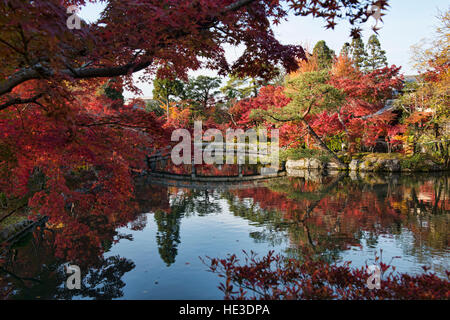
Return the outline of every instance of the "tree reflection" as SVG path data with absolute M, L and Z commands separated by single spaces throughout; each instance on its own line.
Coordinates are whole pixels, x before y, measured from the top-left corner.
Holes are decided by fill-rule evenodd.
M 195 215 L 202 216 L 215 213 L 219 213 L 221 209 L 217 201 L 217 195 L 206 190 L 188 190 L 186 189 L 182 190 L 172 187 L 168 189 L 171 194 L 170 199 L 170 209 L 165 211 L 161 210 L 157 210 L 154 215 L 157 226 L 156 242 L 161 259 L 169 266 L 175 262 L 178 251 L 178 246 L 180 242 L 180 227 L 182 218 Z
M 181 241 L 180 228 L 183 220 L 191 217 L 218 214 L 227 209 L 234 215 L 245 219 L 258 228 L 248 235 L 256 241 L 276 245 L 288 243 L 287 255 L 301 260 L 305 250 L 332 261 L 338 260 L 346 249 L 361 247 L 376 248 L 381 236 L 393 237 L 400 245 L 405 254 L 415 257 L 419 263 L 429 264 L 431 258 L 441 254 L 444 260 L 448 257 L 450 213 L 450 193 L 448 175 L 432 176 L 381 176 L 370 174 L 344 175 L 323 177 L 318 180 L 307 178 L 286 178 L 270 180 L 265 184 L 244 189 L 214 190 L 198 190 L 159 186 L 144 183 L 136 188 L 136 196 L 125 212 L 111 210 L 106 214 L 79 213 L 80 207 L 60 216 L 53 216 L 48 225 L 34 233 L 31 237 L 0 253 L 3 260 L 0 271 L 0 298 L 27 298 L 66 299 L 82 297 L 93 299 L 115 299 L 123 296 L 123 275 L 134 268 L 133 261 L 118 256 L 105 257 L 115 242 L 134 240 L 130 234 L 122 233 L 120 228 L 126 226 L 134 230 L 142 230 L 146 225 L 148 216 L 142 212 L 153 212 L 157 228 L 156 240 L 160 257 L 168 267 L 175 263 Z M 67 276 L 61 269 L 65 262 L 77 263 L 85 273 L 83 290 L 70 292 L 63 287 Z M 433 271 L 443 271 L 446 267 L 437 265 Z
M 176 212 L 166 213 L 162 211 L 157 211 L 154 215 L 157 225 L 158 230 L 156 235 L 156 239 L 160 256 L 163 261 L 169 266 L 174 263 L 177 255 L 178 251 L 177 247 L 180 242 L 180 221 L 182 216 L 182 212 Z
M 73 206 L 59 215 L 52 215 L 46 225 L 30 235 L 31 239 L 26 239 L 10 247 L 6 247 L 0 254 L 3 260 L 0 271 L 0 293 L 5 298 L 33 299 L 37 298 L 53 299 L 79 297 L 98 299 L 107 299 L 120 298 L 123 294 L 122 289 L 125 285 L 121 279 L 124 274 L 134 268 L 133 261 L 120 257 L 105 257 L 105 253 L 109 251 L 113 244 L 123 240 L 132 240 L 132 235 L 120 233 L 118 230 L 131 222 L 130 227 L 134 230 L 142 230 L 146 224 L 146 219 L 141 210 L 150 203 L 142 200 L 159 191 L 158 200 L 163 203 L 164 190 L 153 190 L 142 188 L 138 188 L 134 199 L 129 199 L 128 203 L 117 209 L 111 208 L 106 212 L 95 212 L 82 207 Z M 78 265 L 84 274 L 83 290 L 67 291 L 64 286 L 67 276 L 62 268 L 63 264 L 68 262 Z M 165 198 L 168 206 L 168 197 Z
M 225 195 L 229 203 L 230 209 L 234 214 L 245 218 L 264 227 L 264 232 L 250 234 L 257 240 L 271 243 L 283 241 L 283 233 L 289 238 L 290 246 L 287 253 L 299 260 L 306 249 L 331 261 L 335 261 L 345 249 L 364 246 L 376 248 L 380 235 L 392 235 L 398 237 L 405 234 L 406 229 L 414 238 L 412 246 L 406 244 L 403 248 L 406 254 L 421 257 L 411 250 L 429 250 L 423 248 L 429 248 L 443 252 L 448 248 L 449 202 L 448 176 L 389 176 L 365 175 L 356 178 L 343 175 L 336 177 L 321 178 L 319 182 L 301 178 L 293 178 L 273 180 L 264 187 L 245 190 L 234 190 Z
M 107 299 L 113 299 L 122 297 L 125 284 L 122 279 L 124 274 L 132 270 L 135 266 L 131 260 L 116 256 L 106 258 L 102 256 L 81 268 L 82 272 L 82 283 L 81 290 L 68 290 L 65 285 L 68 276 L 64 270 L 64 264 L 55 255 L 54 247 L 46 245 L 47 237 L 52 236 L 43 230 L 35 231 L 32 239 L 24 244 L 20 244 L 10 249 L 4 257 L 5 261 L 0 268 L 0 297 L 12 299 L 70 299 L 74 298 Z
M 123 275 L 135 268 L 134 262 L 128 259 L 117 256 L 105 258 L 100 265 L 90 269 L 88 273 L 83 279 L 81 290 L 76 291 L 64 289 L 61 289 L 57 292 L 56 299 L 71 299 L 74 295 L 86 298 L 100 299 L 104 299 L 108 300 L 122 297 L 123 293 L 122 289 L 126 286 L 122 279 Z

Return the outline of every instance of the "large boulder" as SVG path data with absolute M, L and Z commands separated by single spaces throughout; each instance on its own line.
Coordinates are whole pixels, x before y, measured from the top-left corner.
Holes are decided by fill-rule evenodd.
M 286 171 L 287 171 L 287 175 L 293 177 L 298 177 L 303 178 L 305 177 L 305 173 L 307 173 L 307 169 L 293 169 L 287 168 Z
M 322 172 L 318 170 L 307 170 L 309 171 L 305 171 L 305 180 L 308 181 L 317 182 L 321 182 L 323 177 L 322 174 Z
M 17 223 L 7 226 L 3 229 L 0 232 L 0 242 L 5 241 L 24 230 L 25 228 L 31 224 L 33 222 L 25 219 Z
M 358 159 L 354 159 L 350 162 L 349 169 L 351 171 L 358 171 L 359 167 L 359 165 L 360 161 Z
M 320 160 L 313 158 L 311 159 L 309 159 L 308 168 L 310 169 L 319 170 L 323 170 L 325 166 L 325 164 Z
M 382 171 L 387 172 L 396 172 L 401 171 L 401 167 L 399 159 L 385 158 L 378 157 L 375 155 L 371 155 L 362 159 L 359 165 L 359 171 L 374 172 Z
M 287 160 L 286 165 L 286 169 L 308 169 L 308 159 L 301 159 L 297 160 Z
M 363 159 L 359 165 L 359 171 L 373 171 L 374 167 L 373 162 L 371 159 Z
M 401 165 L 399 160 L 397 159 L 388 159 L 390 160 L 386 160 L 384 164 L 383 164 L 385 171 L 392 172 L 397 172 L 401 171 Z
M 326 169 L 329 171 L 339 171 L 346 170 L 347 168 L 334 161 L 331 161 L 326 164 Z
M 425 171 L 440 171 L 444 169 L 442 165 L 437 164 L 430 160 L 426 160 L 423 165 L 425 169 Z

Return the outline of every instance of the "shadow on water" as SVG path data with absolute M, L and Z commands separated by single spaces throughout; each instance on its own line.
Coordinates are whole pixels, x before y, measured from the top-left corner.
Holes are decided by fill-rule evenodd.
M 331 262 L 351 261 L 358 267 L 371 260 L 381 248 L 387 257 L 399 255 L 403 257 L 398 269 L 403 272 L 419 273 L 422 265 L 428 265 L 439 275 L 444 275 L 450 258 L 449 241 L 450 196 L 449 179 L 447 174 L 376 175 L 372 174 L 323 176 L 316 174 L 306 174 L 297 178 L 280 178 L 259 182 L 225 187 L 212 184 L 193 189 L 153 184 L 144 178 L 137 182 L 136 199 L 129 202 L 135 207 L 134 214 L 112 219 L 88 219 L 84 222 L 90 232 L 73 239 L 63 220 L 57 228 L 53 225 L 38 229 L 21 242 L 2 250 L 0 261 L 0 297 L 8 299 L 90 299 L 149 298 L 132 290 L 139 285 L 137 279 L 143 279 L 145 270 L 139 267 L 145 263 L 155 265 L 152 276 L 164 278 L 169 276 L 195 280 L 200 290 L 216 290 L 217 279 L 206 276 L 205 268 L 190 269 L 177 260 L 179 256 L 192 261 L 211 253 L 225 254 L 250 249 L 265 255 L 269 249 L 300 260 L 305 249 Z M 68 262 L 77 263 L 84 270 L 82 290 L 68 290 L 65 286 L 66 276 L 63 265 Z M 167 297 L 175 288 L 161 285 L 150 298 Z M 178 289 L 188 298 L 203 298 L 202 294 L 189 294 L 193 289 L 180 283 Z M 139 252 L 155 248 L 155 253 L 150 257 Z

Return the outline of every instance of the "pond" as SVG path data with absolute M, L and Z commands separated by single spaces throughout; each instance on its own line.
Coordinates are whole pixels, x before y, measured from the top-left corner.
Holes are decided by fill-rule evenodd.
M 424 272 L 422 266 L 430 267 L 431 271 L 442 277 L 449 268 L 450 248 L 449 244 L 450 200 L 449 177 L 445 175 L 343 175 L 295 178 L 290 177 L 233 185 L 206 185 L 187 188 L 157 184 L 148 179 L 137 183 L 137 208 L 134 214 L 114 220 L 91 219 L 89 231 L 83 234 L 71 233 L 69 227 L 64 225 L 39 228 L 9 248 L 4 248 L 0 274 L 0 298 L 7 299 L 222 299 L 223 295 L 218 286 L 221 280 L 217 275 L 210 273 L 200 258 L 221 257 L 234 253 L 241 257 L 243 249 L 265 255 L 271 250 L 284 255 L 299 258 L 305 248 L 331 262 L 341 263 L 351 260 L 352 266 L 360 267 L 373 262 L 376 254 L 382 254 L 382 261 L 396 266 L 398 272 L 416 274 Z M 82 290 L 68 290 L 65 285 L 68 276 L 64 270 L 64 263 L 78 264 L 82 274 Z

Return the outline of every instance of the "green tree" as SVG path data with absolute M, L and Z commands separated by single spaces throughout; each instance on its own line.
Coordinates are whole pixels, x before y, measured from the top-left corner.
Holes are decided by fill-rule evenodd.
M 363 69 L 367 58 L 367 54 L 363 40 L 360 38 L 356 38 L 354 39 L 353 39 L 351 44 L 350 47 L 350 56 L 358 68 Z
M 342 91 L 334 87 L 328 83 L 330 75 L 328 70 L 305 72 L 288 78 L 285 85 L 286 89 L 284 94 L 291 99 L 290 103 L 284 107 L 280 108 L 274 108 L 269 106 L 266 110 L 254 110 L 250 116 L 263 117 L 268 121 L 275 123 L 283 123 L 287 122 L 298 123 L 302 123 L 310 135 L 319 147 L 333 158 L 338 163 L 344 168 L 345 165 L 327 146 L 308 123 L 309 115 L 317 114 L 325 110 L 337 110 L 344 100 L 345 95 Z
M 236 99 L 238 100 L 248 98 L 252 96 L 257 96 L 259 91 L 260 87 L 256 79 L 250 78 L 239 78 L 232 75 L 227 82 L 225 86 L 220 89 L 227 99 L 231 100 Z
M 154 88 L 153 91 L 153 99 L 158 100 L 166 107 L 167 117 L 169 116 L 169 109 L 171 102 L 175 101 L 174 98 L 178 98 L 183 96 L 184 90 L 184 84 L 180 80 L 174 79 L 176 80 L 158 78 L 153 81 Z
M 351 47 L 350 43 L 346 42 L 343 46 L 340 53 L 342 55 L 348 56 L 349 58 L 351 51 Z
M 161 108 L 161 104 L 160 102 L 156 100 L 153 100 L 146 103 L 146 110 L 149 112 L 153 112 L 156 116 L 161 117 L 163 116 L 165 112 L 163 108 Z
M 324 40 L 320 40 L 322 41 L 317 42 L 313 50 L 313 56 L 315 56 L 317 60 L 318 65 L 320 69 L 325 69 L 331 67 L 335 55 L 334 51 L 329 48 Z
M 370 72 L 387 66 L 386 51 L 382 50 L 380 42 L 376 35 L 372 35 L 368 40 L 367 49 L 367 58 L 365 64 L 365 70 Z
M 196 104 L 201 107 L 205 109 L 210 106 L 216 96 L 220 94 L 220 90 L 217 90 L 221 85 L 222 82 L 220 77 L 215 77 L 203 76 L 201 75 L 196 78 L 190 79 L 189 82 L 185 88 L 185 98 L 192 100 Z

